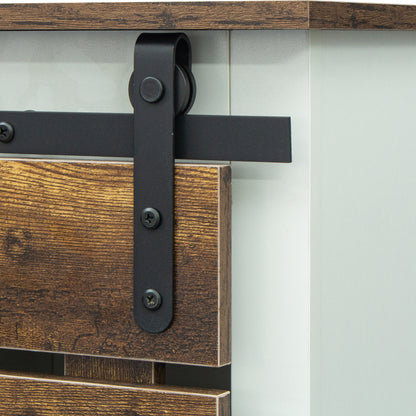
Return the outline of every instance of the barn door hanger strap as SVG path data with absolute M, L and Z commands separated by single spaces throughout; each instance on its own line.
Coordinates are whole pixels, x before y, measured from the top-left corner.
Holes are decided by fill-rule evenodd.
M 0 112 L 0 152 L 19 154 L 89 156 L 94 157 L 134 157 L 134 314 L 136 322 L 143 330 L 158 334 L 168 328 L 173 318 L 174 220 L 174 159 L 274 162 L 291 162 L 291 137 L 289 117 L 255 117 L 186 115 L 195 100 L 196 87 L 191 70 L 191 48 L 189 40 L 184 34 L 148 33 L 140 36 L 136 42 L 134 56 L 134 71 L 130 81 L 129 90 L 130 99 L 134 108 L 134 114 L 102 114 L 35 112 Z

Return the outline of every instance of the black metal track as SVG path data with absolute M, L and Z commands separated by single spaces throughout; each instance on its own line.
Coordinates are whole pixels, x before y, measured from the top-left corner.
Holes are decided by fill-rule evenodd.
M 14 139 L 8 143 L 0 143 L 0 153 L 48 155 L 106 157 L 134 157 L 134 137 L 133 114 L 84 113 L 32 112 L 0 112 L 0 120 L 12 124 L 15 132 Z M 290 117 L 215 116 L 185 115 L 176 118 L 175 159 L 234 161 L 277 162 L 291 163 L 291 130 Z

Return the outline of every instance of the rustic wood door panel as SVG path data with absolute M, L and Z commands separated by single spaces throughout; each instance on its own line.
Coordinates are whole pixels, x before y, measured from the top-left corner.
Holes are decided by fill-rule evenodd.
M 99 416 L 109 415 L 116 416 L 230 416 L 230 398 L 228 391 L 177 388 L 161 386 L 116 385 L 100 382 L 88 382 L 58 378 L 29 377 L 21 375 L 5 374 L 0 374 L 0 414 L 10 416 L 88 416 L 92 415 Z
M 177 164 L 175 172 L 175 294 L 174 319 L 170 329 L 160 334 L 150 334 L 140 330 L 133 318 L 133 170 L 131 162 L 71 161 L 0 159 L 0 347 L 92 355 L 218 366 L 230 362 L 230 281 L 230 167 L 225 165 L 201 165 Z

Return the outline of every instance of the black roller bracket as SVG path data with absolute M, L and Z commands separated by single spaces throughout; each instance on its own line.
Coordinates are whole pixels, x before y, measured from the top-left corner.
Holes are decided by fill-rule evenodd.
M 141 328 L 149 332 L 158 333 L 167 329 L 173 319 L 174 231 L 174 179 L 175 141 L 175 120 L 177 115 L 185 113 L 193 101 L 194 90 L 191 78 L 191 48 L 188 38 L 181 34 L 142 34 L 135 45 L 133 81 L 130 92 L 131 99 L 134 109 L 134 205 L 135 209 L 134 240 L 134 313 L 136 321 Z
M 291 129 L 289 117 L 206 116 L 187 115 L 195 99 L 196 87 L 191 68 L 191 45 L 186 35 L 179 33 L 144 33 L 137 39 L 134 52 L 134 71 L 129 82 L 129 97 L 134 109 L 134 114 L 55 113 L 51 112 L 0 112 L 0 153 L 20 154 L 119 157 L 134 157 L 134 316 L 137 323 L 143 330 L 152 333 L 160 333 L 168 329 L 174 317 L 174 247 L 173 243 L 174 215 L 174 159 L 213 160 L 222 161 L 291 162 Z M 116 141 L 113 134 L 114 130 L 118 132 Z

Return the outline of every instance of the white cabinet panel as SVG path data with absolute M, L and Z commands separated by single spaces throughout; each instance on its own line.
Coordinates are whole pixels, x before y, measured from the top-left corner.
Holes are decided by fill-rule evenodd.
M 393 415 L 412 416 L 416 413 L 416 334 L 414 329 L 416 282 L 415 248 L 416 244 L 416 167 L 415 160 L 416 32 L 312 32 L 311 68 L 312 148 L 312 302 L 312 416 L 389 416 Z
M 134 43 L 140 32 L 127 31 L 97 32 L 0 32 L 0 74 L 2 93 L 0 97 L 0 109 L 21 111 L 31 109 L 39 111 L 120 112 L 133 112 L 128 96 L 128 83 L 133 67 Z M 188 32 L 193 48 L 193 70 L 198 86 L 197 98 L 191 112 L 206 114 L 228 114 L 229 108 L 228 31 L 196 32 Z
M 231 114 L 236 115 L 279 115 L 292 116 L 293 140 L 293 164 L 249 164 L 233 163 L 233 232 L 232 236 L 233 274 L 233 344 L 232 387 L 233 414 L 240 416 L 272 416 L 276 415 L 303 416 L 308 415 L 309 379 L 309 110 L 308 102 L 309 71 L 309 39 L 306 31 L 232 31 L 230 44 L 231 68 Z

